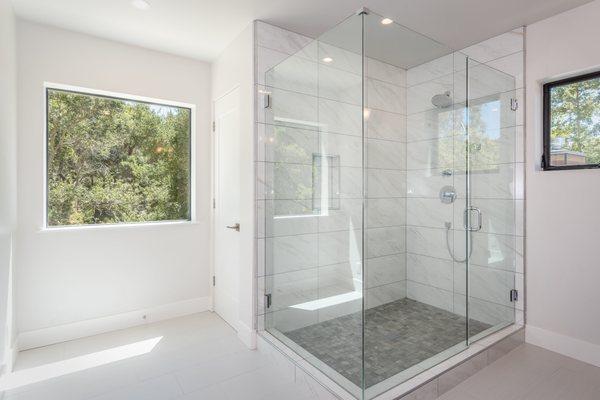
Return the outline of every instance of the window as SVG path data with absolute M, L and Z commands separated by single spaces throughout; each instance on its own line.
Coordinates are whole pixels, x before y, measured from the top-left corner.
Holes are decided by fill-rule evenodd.
M 192 108 L 137 100 L 132 98 L 116 97 L 46 87 L 47 115 L 47 157 L 46 220 L 47 226 L 113 224 L 191 220 L 191 132 Z
M 544 96 L 544 154 L 542 160 L 542 167 L 546 170 L 592 168 L 600 168 L 600 71 L 575 77 L 545 84 L 543 88 Z

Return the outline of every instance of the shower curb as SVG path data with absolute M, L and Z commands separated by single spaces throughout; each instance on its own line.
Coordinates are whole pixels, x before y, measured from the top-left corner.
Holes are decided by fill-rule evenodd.
M 516 348 L 525 342 L 525 330 L 523 325 L 511 325 L 472 344 L 467 349 L 385 392 L 373 398 L 373 400 L 435 400 L 462 382 Z M 258 350 L 270 354 L 274 351 L 296 367 L 296 371 L 300 371 L 310 378 L 324 390 L 336 398 L 342 400 L 353 400 L 357 397 L 335 382 L 290 349 L 277 338 L 265 331 L 259 331 Z

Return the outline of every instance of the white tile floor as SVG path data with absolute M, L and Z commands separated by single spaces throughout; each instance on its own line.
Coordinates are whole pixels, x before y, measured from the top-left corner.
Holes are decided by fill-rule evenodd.
M 15 372 L 0 382 L 0 387 L 12 386 L 5 394 L 5 400 L 232 400 L 236 399 L 253 400 L 293 400 L 334 399 L 310 377 L 275 355 L 249 350 L 238 340 L 234 331 L 215 314 L 207 312 L 190 316 L 22 352 L 18 357 Z M 51 375 L 58 375 L 50 379 L 42 379 Z M 23 384 L 33 380 L 40 380 L 31 384 Z
M 529 344 L 524 344 L 469 378 L 442 396 L 438 400 L 600 400 L 600 368 L 593 366 Z
M 264 353 L 248 350 L 237 338 L 234 331 L 216 315 L 209 312 L 73 341 L 20 353 L 14 374 L 4 378 L 0 386 L 9 385 L 14 387 L 6 392 L 5 400 L 271 400 L 334 400 L 333 396 L 301 370 L 294 367 L 275 351 Z M 600 369 L 540 348 L 525 344 L 466 380 L 442 396 L 441 400 L 600 400 Z

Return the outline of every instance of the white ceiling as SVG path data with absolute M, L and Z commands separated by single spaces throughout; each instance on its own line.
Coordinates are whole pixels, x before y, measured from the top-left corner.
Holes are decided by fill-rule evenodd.
M 257 19 L 314 37 L 318 36 L 361 7 L 365 6 L 427 36 L 455 49 L 460 49 L 522 25 L 526 25 L 591 1 L 587 0 L 149 0 L 151 7 L 144 11 L 131 7 L 131 0 L 13 0 L 16 13 L 22 18 L 161 51 L 203 60 L 213 60 L 251 20 Z

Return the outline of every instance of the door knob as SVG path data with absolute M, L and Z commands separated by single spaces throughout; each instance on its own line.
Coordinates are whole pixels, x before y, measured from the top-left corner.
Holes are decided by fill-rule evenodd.
M 236 225 L 230 226 L 225 226 L 229 229 L 233 229 L 239 232 L 240 230 L 240 224 L 238 223 L 234 224 Z

